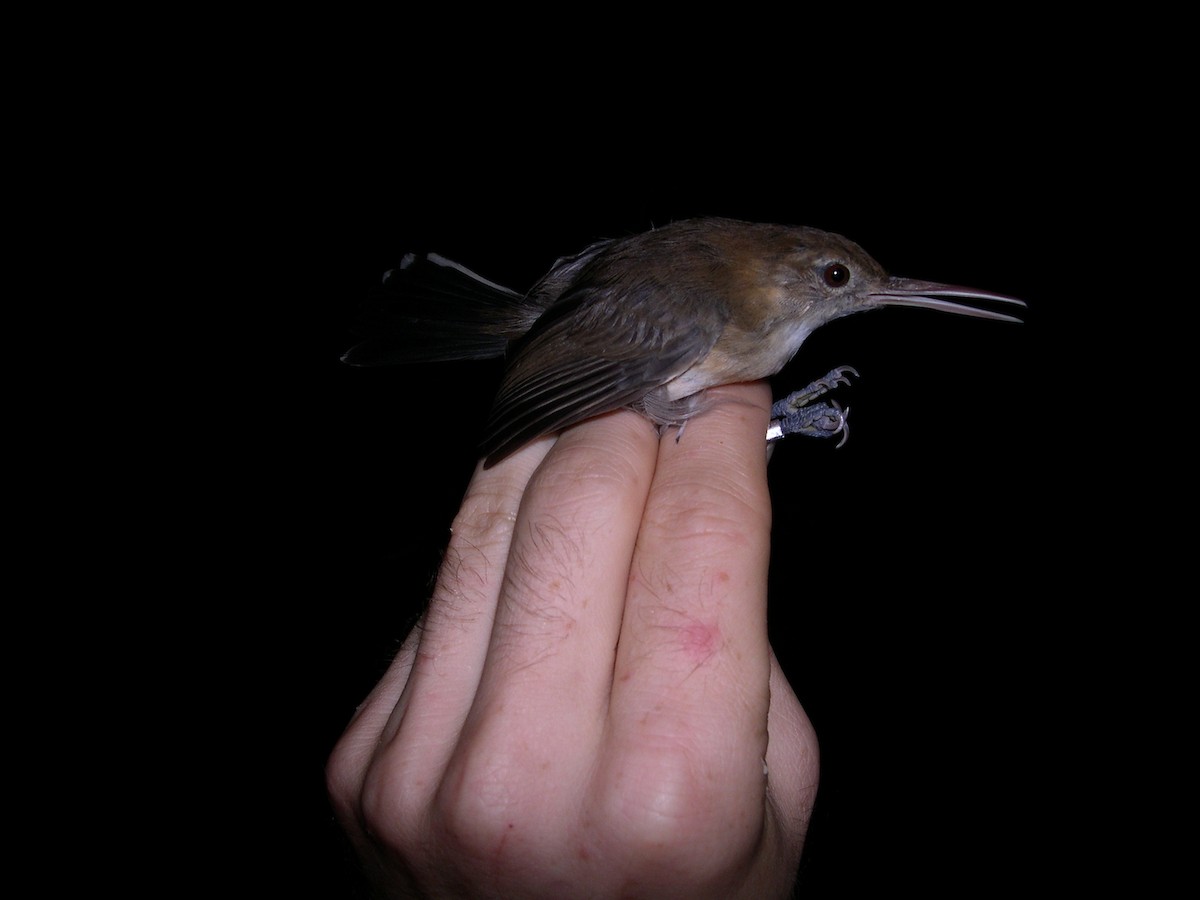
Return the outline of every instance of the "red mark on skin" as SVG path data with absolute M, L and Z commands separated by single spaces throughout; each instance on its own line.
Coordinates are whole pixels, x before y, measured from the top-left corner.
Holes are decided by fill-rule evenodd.
M 698 620 L 694 620 L 679 629 L 683 650 L 698 664 L 704 662 L 720 647 L 722 640 L 720 629 L 716 624 L 708 624 Z M 732 580 L 728 571 L 718 570 L 712 575 L 715 583 L 725 584 Z
M 720 631 L 717 626 L 698 623 L 693 623 L 679 628 L 682 650 L 697 664 L 701 663 L 711 656 L 719 646 L 720 640 Z

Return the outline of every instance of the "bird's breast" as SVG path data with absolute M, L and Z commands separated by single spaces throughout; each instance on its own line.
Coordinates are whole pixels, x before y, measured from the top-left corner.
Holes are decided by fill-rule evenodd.
M 777 373 L 795 354 L 803 342 L 812 331 L 812 327 L 802 321 L 789 320 L 763 331 L 748 332 L 729 324 L 707 355 L 688 369 L 664 385 L 668 399 L 675 400 L 717 385 L 758 380 Z

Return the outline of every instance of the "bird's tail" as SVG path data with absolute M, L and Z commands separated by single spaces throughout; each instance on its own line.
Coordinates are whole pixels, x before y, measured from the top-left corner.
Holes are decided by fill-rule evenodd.
M 344 353 L 342 360 L 350 365 L 369 366 L 436 361 L 486 359 L 503 355 L 509 340 L 525 332 L 538 312 L 528 308 L 523 295 L 494 283 L 435 253 L 420 255 L 408 253 L 398 266 L 385 274 L 381 283 L 369 295 L 367 309 L 352 328 L 363 340 Z

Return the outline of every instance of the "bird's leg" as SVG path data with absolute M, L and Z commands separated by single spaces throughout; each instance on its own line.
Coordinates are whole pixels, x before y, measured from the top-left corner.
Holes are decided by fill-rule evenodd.
M 769 425 L 766 437 L 768 444 L 792 434 L 801 434 L 812 437 L 829 438 L 841 433 L 843 437 L 837 446 L 841 447 L 848 438 L 847 416 L 850 408 L 843 409 L 835 400 L 832 404 L 820 403 L 804 407 L 790 415 L 772 420 Z
M 837 446 L 842 446 L 848 438 L 847 417 L 849 409 L 844 410 L 837 402 L 812 404 L 814 400 L 840 385 L 849 385 L 849 374 L 858 376 L 857 371 L 847 365 L 835 369 L 803 388 L 774 403 L 771 412 L 772 417 L 767 434 L 768 443 L 792 434 L 801 434 L 813 437 L 831 437 L 840 433 L 844 436 Z

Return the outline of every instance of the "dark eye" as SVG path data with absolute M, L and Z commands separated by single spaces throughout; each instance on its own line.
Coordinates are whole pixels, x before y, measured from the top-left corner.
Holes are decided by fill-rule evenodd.
M 826 284 L 832 287 L 839 287 L 845 285 L 848 281 L 850 277 L 850 271 L 846 266 L 840 263 L 831 263 L 824 268 L 823 277 Z

